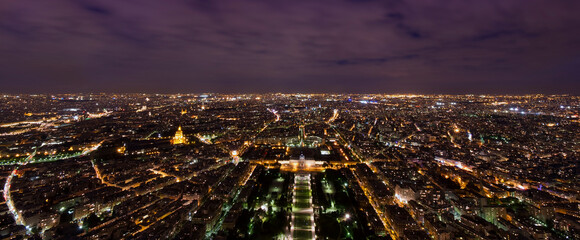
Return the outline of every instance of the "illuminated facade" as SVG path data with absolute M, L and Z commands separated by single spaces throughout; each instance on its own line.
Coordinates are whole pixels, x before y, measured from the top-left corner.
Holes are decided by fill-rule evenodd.
M 178 129 L 175 134 L 175 135 L 171 141 L 171 143 L 175 145 L 180 144 L 187 144 L 187 140 L 183 135 L 183 133 L 180 125 Z

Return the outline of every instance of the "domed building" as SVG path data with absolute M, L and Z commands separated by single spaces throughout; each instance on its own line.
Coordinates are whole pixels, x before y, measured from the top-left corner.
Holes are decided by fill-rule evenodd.
M 187 137 L 186 139 L 183 135 L 183 133 L 180 125 L 177 131 L 176 130 L 175 136 L 171 139 L 171 143 L 175 145 L 182 144 L 187 144 Z

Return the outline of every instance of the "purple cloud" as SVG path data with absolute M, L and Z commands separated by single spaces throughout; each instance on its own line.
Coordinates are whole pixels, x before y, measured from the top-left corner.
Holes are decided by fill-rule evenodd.
M 436 0 L 414 1 L 196 1 L 191 0 L 173 1 L 54 0 L 50 1 L 3 1 L 0 7 L 0 82 L 6 92 L 144 91 L 151 92 L 203 92 L 208 91 L 229 92 L 306 91 L 323 92 L 352 91 L 364 92 L 523 93 L 535 92 L 558 93 L 577 93 L 580 89 L 579 76 L 580 30 L 579 1 L 502 0 L 492 1 Z

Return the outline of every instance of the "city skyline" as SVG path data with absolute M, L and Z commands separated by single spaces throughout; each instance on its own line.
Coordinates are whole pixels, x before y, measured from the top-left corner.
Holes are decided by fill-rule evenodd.
M 0 94 L 0 225 L 0 237 L 10 239 L 279 239 L 367 239 L 371 240 L 460 239 L 576 239 L 580 237 L 579 179 L 578 175 L 580 96 L 556 95 L 404 95 L 358 94 L 107 94 Z
M 261 0 L 54 0 L 46 1 L 0 0 L 0 239 L 15 240 L 26 239 L 301 240 L 415 240 L 422 239 L 445 240 L 559 240 L 580 239 L 580 0 Z

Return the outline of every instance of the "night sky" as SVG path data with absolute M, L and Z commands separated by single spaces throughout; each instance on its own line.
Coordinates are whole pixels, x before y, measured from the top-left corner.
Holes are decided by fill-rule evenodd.
M 580 0 L 386 0 L 382 1 L 360 0 L 218 0 L 214 1 L 170 0 L 0 0 L 0 93 L 122 92 L 185 93 L 215 92 L 232 93 L 288 92 L 411 93 L 510 93 L 514 94 L 537 93 L 580 93 Z

